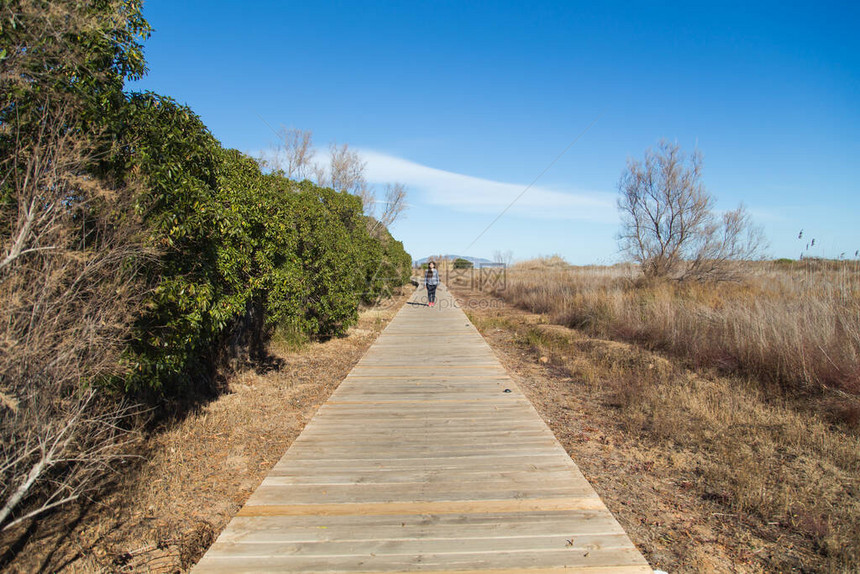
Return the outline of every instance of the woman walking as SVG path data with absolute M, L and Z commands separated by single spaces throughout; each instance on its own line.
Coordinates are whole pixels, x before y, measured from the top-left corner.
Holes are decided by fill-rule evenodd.
M 435 306 L 435 295 L 437 287 L 439 283 L 439 277 L 435 262 L 430 261 L 425 275 L 425 286 L 427 290 L 428 300 L 428 306 L 432 307 Z

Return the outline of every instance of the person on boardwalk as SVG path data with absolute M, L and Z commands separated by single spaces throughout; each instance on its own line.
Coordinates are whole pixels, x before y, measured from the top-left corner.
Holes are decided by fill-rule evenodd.
M 428 300 L 428 306 L 432 307 L 435 306 L 435 295 L 437 287 L 439 283 L 439 277 L 435 262 L 430 261 L 425 275 L 425 286 L 427 290 Z

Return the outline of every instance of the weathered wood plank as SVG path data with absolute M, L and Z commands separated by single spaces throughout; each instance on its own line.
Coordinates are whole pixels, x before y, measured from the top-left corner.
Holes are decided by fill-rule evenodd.
M 419 501 L 399 502 L 314 504 L 254 504 L 252 499 L 238 512 L 236 516 L 309 516 L 376 515 L 405 514 L 471 514 L 489 512 L 526 512 L 545 511 L 590 510 L 599 509 L 603 506 L 597 495 L 587 497 L 565 498 L 482 500 L 478 498 L 459 501 Z
M 208 560 L 206 556 L 200 566 L 211 572 L 434 572 L 493 571 L 516 572 L 532 574 L 539 568 L 544 568 L 544 572 L 603 572 L 643 574 L 650 571 L 635 548 L 626 547 L 605 551 L 583 550 L 577 551 L 565 550 L 506 552 L 422 554 L 392 555 L 373 552 L 343 556 L 272 556 L 266 555 L 214 556 Z M 597 566 L 603 570 L 594 570 Z
M 282 541 L 264 541 L 224 542 L 212 551 L 212 557 L 216 559 L 220 557 L 287 556 L 293 557 L 316 556 L 356 556 L 372 554 L 400 555 L 404 556 L 426 554 L 480 554 L 498 552 L 548 552 L 552 551 L 581 552 L 608 552 L 629 547 L 624 533 L 597 533 L 576 535 L 508 536 L 460 537 L 412 539 L 394 538 L 389 539 L 371 538 L 354 538 L 338 540 L 321 540 L 292 542 Z
M 367 484 L 317 486 L 313 485 L 285 485 L 261 484 L 246 504 L 253 505 L 277 504 L 286 500 L 293 504 L 341 504 L 362 503 L 366 504 L 387 503 L 408 499 L 410 503 L 470 501 L 489 500 L 494 501 L 498 499 L 507 500 L 512 499 L 527 502 L 534 500 L 568 497 L 586 496 L 590 493 L 583 486 L 573 485 L 568 481 L 563 484 L 538 484 L 522 485 L 504 484 L 482 485 L 478 488 L 473 484 L 464 485 L 440 484 L 403 484 L 389 485 Z
M 281 459 L 196 567 L 195 572 L 333 572 L 352 573 L 389 572 L 483 572 L 535 574 L 561 572 L 645 574 L 650 568 L 478 333 L 441 287 L 439 308 L 405 305 Z
M 509 514 L 499 513 L 436 515 L 389 515 L 367 516 L 346 515 L 337 517 L 301 516 L 236 517 L 222 537 L 224 541 L 239 542 L 246 540 L 269 542 L 281 541 L 291 542 L 327 540 L 352 540 L 356 538 L 403 539 L 526 536 L 550 536 L 563 535 L 569 538 L 582 534 L 609 533 L 617 534 L 624 532 L 613 518 L 600 510 L 585 511 L 568 511 L 564 516 L 559 512 L 536 512 Z
M 361 468 L 318 468 L 311 466 L 302 466 L 284 465 L 273 469 L 268 476 L 285 480 L 291 480 L 295 483 L 388 482 L 401 482 L 447 480 L 458 480 L 464 482 L 491 480 L 509 478 L 513 480 L 534 475 L 545 476 L 551 479 L 555 477 L 566 477 L 577 482 L 583 479 L 576 469 L 550 461 L 549 464 L 533 465 L 527 468 L 519 467 L 507 467 L 495 465 L 485 465 L 481 467 L 466 466 L 445 468 L 395 468 L 372 466 Z

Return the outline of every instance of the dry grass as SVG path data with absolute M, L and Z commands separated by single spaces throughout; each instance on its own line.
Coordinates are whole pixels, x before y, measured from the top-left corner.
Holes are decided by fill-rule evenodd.
M 833 263 L 811 261 L 791 264 L 751 264 L 744 280 L 736 283 L 684 283 L 670 282 L 647 284 L 638 281 L 636 269 L 630 266 L 576 268 L 562 265 L 525 264 L 509 269 L 506 289 L 498 294 L 505 300 L 533 312 L 546 314 L 556 323 L 583 330 L 598 336 L 636 342 L 686 359 L 693 366 L 716 367 L 726 372 L 752 376 L 788 395 L 829 390 L 856 396 L 860 393 L 860 266 L 857 262 Z M 860 422 L 856 403 L 848 402 L 842 420 L 852 425 Z
M 308 421 L 355 364 L 405 300 L 405 294 L 383 306 L 362 311 L 357 325 L 344 337 L 297 346 L 292 342 L 274 343 L 270 350 L 279 360 L 279 368 L 262 374 L 251 370 L 236 374 L 229 382 L 230 391 L 150 437 L 140 465 L 130 469 L 113 494 L 82 510 L 78 523 L 69 531 L 67 516 L 53 528 L 47 523 L 34 532 L 14 563 L 5 566 L 12 572 L 52 571 L 83 572 L 186 572 L 200 557 L 305 426 Z
M 516 329 L 519 343 L 545 359 L 547 365 L 593 393 L 602 393 L 604 408 L 617 409 L 617 422 L 627 434 L 650 442 L 663 450 L 668 472 L 728 514 L 755 516 L 763 526 L 795 540 L 794 547 L 806 547 L 817 571 L 851 572 L 860 569 L 860 505 L 857 488 L 860 477 L 860 441 L 857 434 L 858 353 L 860 349 L 860 274 L 854 264 L 755 265 L 744 282 L 729 284 L 638 284 L 633 267 L 578 268 L 534 262 L 516 267 L 508 274 L 506 290 L 497 294 L 557 325 L 538 324 Z
M 794 409 L 788 401 L 774 401 L 752 379 L 721 375 L 713 370 L 691 369 L 637 345 L 591 337 L 583 332 L 546 322 L 546 316 L 520 312 L 508 307 L 482 310 L 470 305 L 472 319 L 499 352 L 509 370 L 520 373 L 519 382 L 565 447 L 654 566 L 674 572 L 728 571 L 737 572 L 788 571 L 855 572 L 860 566 L 860 505 L 857 488 L 860 471 L 860 439 L 833 428 L 816 414 Z

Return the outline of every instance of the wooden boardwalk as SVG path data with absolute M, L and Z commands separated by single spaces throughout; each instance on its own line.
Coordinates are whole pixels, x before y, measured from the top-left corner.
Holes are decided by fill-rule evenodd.
M 427 292 L 418 290 L 317 414 L 194 569 L 195 574 L 237 572 L 483 572 L 537 574 L 549 572 L 651 573 L 651 569 L 550 431 L 498 362 L 493 352 L 441 285 L 436 308 L 422 304 Z

